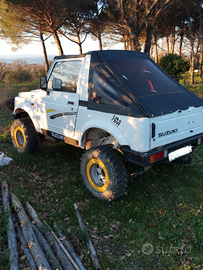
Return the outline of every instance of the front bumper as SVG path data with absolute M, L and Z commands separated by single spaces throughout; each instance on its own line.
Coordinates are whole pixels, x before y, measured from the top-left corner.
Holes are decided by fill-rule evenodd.
M 203 133 L 175 142 L 162 146 L 158 147 L 147 152 L 140 152 L 132 150 L 129 146 L 122 146 L 121 149 L 124 155 L 124 161 L 140 165 L 144 167 L 147 167 L 151 165 L 161 161 L 168 160 L 168 154 L 174 151 L 190 145 L 194 148 L 202 143 L 203 141 L 201 138 L 203 137 Z M 150 158 L 151 156 L 159 153 L 163 151 L 167 153 L 164 157 L 157 160 L 153 162 L 150 162 Z

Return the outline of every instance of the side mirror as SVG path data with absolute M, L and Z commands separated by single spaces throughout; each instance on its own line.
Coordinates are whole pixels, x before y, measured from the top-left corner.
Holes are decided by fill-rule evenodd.
M 46 76 L 41 76 L 40 79 L 40 88 L 43 90 L 47 90 L 47 80 Z
M 52 82 L 52 89 L 55 90 L 61 90 L 62 86 L 62 80 L 57 78 L 54 78 Z

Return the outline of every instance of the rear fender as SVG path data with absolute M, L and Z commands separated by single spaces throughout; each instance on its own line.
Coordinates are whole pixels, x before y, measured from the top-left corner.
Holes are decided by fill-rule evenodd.
M 80 146 L 84 148 L 85 146 L 84 137 L 88 130 L 92 129 L 100 129 L 112 135 L 117 141 L 119 145 L 129 145 L 129 143 L 125 136 L 119 128 L 112 123 L 108 121 L 102 120 L 98 120 L 94 119 L 90 121 L 89 121 L 83 126 L 81 130 L 81 134 L 84 134 L 81 136 L 80 145 Z

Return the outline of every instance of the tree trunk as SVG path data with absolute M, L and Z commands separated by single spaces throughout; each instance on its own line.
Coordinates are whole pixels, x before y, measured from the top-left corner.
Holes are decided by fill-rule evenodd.
M 128 46 L 127 43 L 128 45 L 128 40 L 126 35 L 125 34 L 121 35 L 123 36 L 123 39 L 122 39 L 124 47 L 124 50 L 128 50 Z
M 171 42 L 170 53 L 173 54 L 174 53 L 175 41 L 175 29 L 173 29 L 173 32 L 171 38 Z
M 151 44 L 152 37 L 153 33 L 153 27 L 150 23 L 147 27 L 146 34 L 145 48 L 144 51 L 145 53 L 150 54 Z
M 167 48 L 167 54 L 169 54 L 169 35 L 166 36 Z
M 154 49 L 154 43 L 152 47 L 151 45 L 150 54 L 149 53 L 151 59 L 152 57 L 153 59 Z
M 129 30 L 128 33 L 126 37 L 127 50 L 132 50 L 132 38 Z
M 133 41 L 130 37 L 129 39 L 128 44 L 128 50 L 133 50 Z
M 82 54 L 82 45 L 79 33 L 77 30 L 77 36 L 79 49 L 79 54 Z
M 195 61 L 197 57 L 200 44 L 200 40 L 199 38 L 197 43 L 196 44 L 194 39 L 193 38 L 191 41 L 191 54 L 190 69 L 190 84 L 193 85 L 194 83 L 194 75 L 195 65 Z
M 82 45 L 83 44 L 79 43 L 79 53 L 82 54 Z
M 127 47 L 126 40 L 123 40 L 124 50 L 127 50 Z
M 97 20 L 97 25 L 98 35 L 99 45 L 99 49 L 102 50 L 102 46 L 101 31 L 100 25 L 99 14 L 98 5 L 99 1 L 96 1 L 96 6 Z
M 101 34 L 99 32 L 99 38 L 98 36 L 99 42 L 99 49 L 102 50 L 102 45 Z
M 201 45 L 200 59 L 199 64 L 199 74 L 202 80 L 202 71 L 203 57 L 203 50 L 201 49 L 203 49 Z
M 190 68 L 190 85 L 193 85 L 194 83 L 194 77 L 195 63 L 195 58 L 193 53 L 191 57 Z
M 135 35 L 132 39 L 132 46 L 131 50 L 138 51 L 142 50 L 141 49 L 139 41 L 137 36 Z
M 56 30 L 53 30 L 52 34 L 53 36 L 59 51 L 59 55 L 63 55 L 64 54 L 63 51 L 59 37 Z
M 45 44 L 43 37 L 43 33 L 41 31 L 40 34 L 40 38 L 43 50 L 44 60 L 45 65 L 45 69 L 46 75 L 49 69 L 49 65 L 47 55 Z
M 182 31 L 180 37 L 179 51 L 179 56 L 182 56 L 182 47 L 184 34 Z
M 154 46 L 155 50 L 154 48 L 155 54 L 155 63 L 159 64 L 158 63 L 158 52 L 157 39 L 156 33 L 154 33 Z

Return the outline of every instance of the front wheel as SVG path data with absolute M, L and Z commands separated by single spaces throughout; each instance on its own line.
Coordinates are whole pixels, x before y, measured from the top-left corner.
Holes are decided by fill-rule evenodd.
M 32 153 L 36 151 L 38 147 L 39 142 L 39 138 L 37 132 L 36 132 L 32 122 L 29 118 L 24 118 L 20 119 L 15 119 L 11 127 L 11 132 L 12 142 L 14 146 L 19 153 Z
M 126 169 L 122 161 L 115 150 L 107 146 L 101 146 L 93 148 L 86 151 L 83 155 L 81 163 L 81 172 L 84 182 L 86 186 L 94 196 L 102 200 L 107 201 L 111 201 L 121 196 L 125 192 L 127 185 L 127 174 Z

